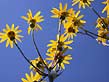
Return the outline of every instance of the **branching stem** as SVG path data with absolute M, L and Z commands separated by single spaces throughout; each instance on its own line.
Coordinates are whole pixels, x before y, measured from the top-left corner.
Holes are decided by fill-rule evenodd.
M 62 21 L 63 20 L 59 19 L 58 32 L 58 37 L 57 41 L 56 52 L 54 58 L 54 60 L 52 62 L 52 70 L 58 63 L 57 62 L 59 61 L 55 60 L 58 49 L 58 42 L 60 41 L 61 33 L 61 27 Z M 53 63 L 56 62 L 55 64 Z
M 95 9 L 87 2 L 87 4 L 88 4 L 90 9 L 100 18 L 102 22 L 106 29 L 107 27 L 103 19 Z
M 47 76 L 47 74 L 43 72 L 35 66 L 31 63 L 33 62 L 30 62 L 28 58 L 25 56 L 23 52 L 15 41 L 13 41 L 15 45 L 20 52 L 24 59 L 31 65 L 35 68 L 40 75 Z
M 45 63 L 40 53 L 35 41 L 34 34 L 34 29 L 32 32 L 32 39 L 35 47 L 37 51 L 38 55 L 40 58 L 42 62 L 45 66 L 48 71 L 49 71 L 49 69 L 47 65 Z

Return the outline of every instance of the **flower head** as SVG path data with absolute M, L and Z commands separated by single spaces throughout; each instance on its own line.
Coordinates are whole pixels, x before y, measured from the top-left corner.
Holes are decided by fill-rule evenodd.
M 51 53 L 46 55 L 50 57 L 45 59 L 50 60 L 54 60 L 54 59 L 58 60 L 58 65 L 57 63 L 58 67 L 61 67 L 62 69 L 66 69 L 65 68 L 64 64 L 70 64 L 69 60 L 73 59 L 72 58 L 71 55 L 67 54 L 69 55 L 64 55 L 60 54 L 62 55 L 57 54 L 56 57 L 57 58 L 53 58 L 55 57 L 55 53 Z
M 77 32 L 80 31 L 77 29 L 79 28 L 75 26 L 70 22 L 68 22 L 64 24 L 65 29 L 65 33 L 64 34 L 68 37 L 68 41 L 71 37 L 72 40 L 75 35 L 76 37 Z M 69 23 L 70 23 L 70 24 L 69 25 Z
M 79 8 L 82 8 L 80 7 L 85 8 L 85 6 L 90 6 L 91 2 L 91 1 L 95 1 L 93 0 L 74 0 L 71 2 L 73 2 L 72 6 L 73 6 L 78 3 L 79 3 Z
M 31 30 L 37 30 L 35 31 L 40 30 L 43 28 L 37 23 L 43 22 L 41 21 L 44 21 L 43 16 L 40 16 L 41 12 L 39 11 L 33 16 L 31 11 L 30 9 L 28 13 L 27 14 L 27 18 L 26 16 L 22 16 L 23 19 L 27 21 L 29 25 L 28 30 L 28 34 L 30 34 Z
M 1 43 L 5 41 L 6 41 L 6 47 L 8 47 L 10 43 L 10 47 L 13 48 L 13 41 L 17 42 L 15 41 L 17 40 L 21 42 L 20 38 L 24 37 L 18 34 L 23 31 L 18 29 L 20 27 L 16 26 L 18 27 L 14 27 L 14 24 L 12 24 L 11 29 L 7 23 L 6 25 L 6 29 L 3 29 L 3 32 L 0 32 L 0 40 L 1 38 L 0 43 Z
M 74 12 L 72 8 L 68 10 L 67 9 L 67 5 L 66 3 L 64 7 L 63 8 L 62 3 L 60 3 L 59 6 L 59 11 L 57 8 L 53 8 L 51 11 L 54 15 L 53 14 L 52 18 L 60 18 L 61 20 L 65 20 L 67 16 L 68 17 L 69 16 Z
M 80 15 L 79 17 L 80 11 L 77 11 L 77 12 L 73 14 L 69 17 L 67 19 L 69 23 L 68 24 L 69 26 L 73 24 L 74 28 L 76 25 L 76 27 L 80 27 L 84 25 L 85 22 L 86 24 L 86 21 L 82 20 L 81 20 L 84 16 L 85 15 Z
M 31 60 L 31 63 L 35 66 L 42 70 L 43 72 L 45 67 L 43 63 L 44 62 L 42 62 L 40 57 L 36 58 L 35 60 Z M 32 66 L 30 64 L 30 69 L 34 70 L 35 71 L 37 70 Z M 48 63 L 44 60 L 44 61 L 46 64 Z
M 68 46 L 70 44 L 74 41 L 72 40 L 67 41 L 66 42 L 67 38 L 68 37 L 64 36 L 64 34 L 60 36 L 60 40 L 58 39 L 59 37 L 57 35 L 57 40 L 56 41 L 52 40 L 50 40 L 51 44 L 46 45 L 51 48 L 48 49 L 48 52 L 53 52 L 51 51 L 55 52 L 57 49 L 57 51 L 61 51 L 65 48 L 72 49 L 72 47 Z
M 105 0 L 107 1 L 102 2 L 102 4 L 106 4 L 106 5 L 102 11 L 103 14 L 106 10 L 107 12 L 107 16 L 109 19 L 109 0 Z
M 103 29 L 104 27 L 104 29 L 107 28 L 108 28 L 109 24 L 109 19 L 107 18 L 102 17 L 102 19 L 100 18 L 97 19 L 97 23 L 96 27 L 100 29 Z
M 106 29 L 99 29 L 98 32 L 98 38 L 97 39 L 98 43 L 102 43 L 104 46 L 109 46 L 109 44 L 107 44 L 107 40 L 109 40 L 109 31 Z
M 38 82 L 41 78 L 42 76 L 37 73 L 33 74 L 33 71 L 32 73 L 31 71 L 29 76 L 26 72 L 26 75 L 25 73 L 26 79 L 22 78 L 22 80 L 21 78 L 22 82 Z

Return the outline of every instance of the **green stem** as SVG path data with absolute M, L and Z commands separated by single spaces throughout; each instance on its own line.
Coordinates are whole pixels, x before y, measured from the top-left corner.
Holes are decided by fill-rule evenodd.
M 99 14 L 91 5 L 87 3 L 88 4 L 90 9 L 100 18 L 102 22 L 105 27 L 106 29 L 107 27 L 103 19 Z
M 38 55 L 40 58 L 42 62 L 45 66 L 48 71 L 49 71 L 49 69 L 47 65 L 45 63 L 40 53 L 35 41 L 34 35 L 34 31 L 33 29 L 32 36 L 33 42 L 38 54 Z
M 59 37 L 58 41 L 60 41 L 61 32 L 61 28 L 62 20 L 59 20 L 58 32 Z
M 57 44 L 60 40 L 61 34 L 61 28 L 62 20 L 59 19 L 58 29 L 58 33 L 59 37 L 57 41 Z M 56 47 L 56 52 L 54 58 L 54 60 L 52 62 L 52 68 L 51 66 L 52 69 L 58 64 L 56 59 L 56 61 L 55 60 L 55 59 L 57 52 L 58 49 L 57 48 L 58 44 Z M 55 65 L 54 62 L 55 62 L 57 63 Z
M 42 82 L 46 77 L 47 76 L 43 76 L 38 82 Z
M 94 38 L 94 36 L 103 38 L 109 40 L 109 38 L 107 37 L 99 36 L 99 35 L 89 31 L 90 30 L 87 30 L 82 27 L 80 29 L 84 31 L 85 33 L 80 32 L 78 33 L 85 34 Z M 91 35 L 90 36 L 90 34 L 91 34 Z M 93 35 L 93 36 L 92 37 L 92 35 Z
M 44 73 L 32 64 L 32 62 L 30 62 L 28 58 L 25 56 L 23 52 L 20 48 L 15 41 L 13 41 L 16 46 L 20 52 L 21 54 L 27 62 L 35 68 L 40 75 L 46 76 L 48 74 Z
M 89 36 L 94 39 L 97 39 L 95 37 L 85 32 L 77 32 L 80 34 Z

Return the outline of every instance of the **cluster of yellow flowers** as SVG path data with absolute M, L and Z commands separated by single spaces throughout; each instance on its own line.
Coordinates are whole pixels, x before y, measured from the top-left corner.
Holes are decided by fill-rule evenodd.
M 67 5 L 66 3 L 63 7 L 62 3 L 59 4 L 59 9 L 55 8 L 54 8 L 50 11 L 54 14 L 50 17 L 54 18 L 58 18 L 59 20 L 58 35 L 57 33 L 56 40 L 50 40 L 51 43 L 47 45 L 49 47 L 46 54 L 47 56 L 47 58 L 45 59 L 42 58 L 36 44 L 34 40 L 34 33 L 33 35 L 33 41 L 37 51 L 39 55 L 36 59 L 29 61 L 25 58 L 31 65 L 30 66 L 31 71 L 30 75 L 26 74 L 26 79 L 22 78 L 22 82 L 40 82 L 44 81 L 43 79 L 48 76 L 48 78 L 53 78 L 50 80 L 54 80 L 57 76 L 59 76 L 58 72 L 64 69 L 65 69 L 65 64 L 70 64 L 69 60 L 73 59 L 72 58 L 70 54 L 65 54 L 66 51 L 71 49 L 73 48 L 69 45 L 73 43 L 74 38 L 79 32 L 79 30 L 83 28 L 83 27 L 86 22 L 86 21 L 82 19 L 84 16 L 85 15 L 80 15 L 80 9 L 79 11 L 75 11 L 73 8 L 67 9 Z M 103 44 L 104 45 L 108 45 L 107 42 L 108 39 L 109 41 L 109 27 L 108 29 L 109 23 L 109 0 L 106 0 L 106 1 L 102 3 L 107 5 L 106 6 L 103 10 L 102 12 L 106 11 L 107 13 L 107 17 L 99 17 L 96 22 L 97 22 L 96 28 L 97 27 L 98 29 L 97 40 L 98 42 Z M 7 24 L 6 25 L 6 29 L 3 29 L 3 32 L 0 32 L 0 43 L 6 41 L 6 47 L 8 47 L 10 43 L 10 47 L 13 48 L 13 44 L 16 44 L 18 49 L 20 50 L 21 54 L 25 57 L 21 50 L 18 46 L 17 44 L 17 40 L 21 42 L 21 38 L 24 37 L 18 34 L 23 31 L 21 30 L 19 30 L 19 26 L 15 27 L 13 23 L 11 27 Z M 35 29 L 37 32 L 38 30 L 42 30 L 42 28 L 39 23 L 43 21 L 44 21 L 44 19 L 42 15 L 41 17 L 41 13 L 39 10 L 33 17 L 31 9 L 27 12 L 27 16 L 22 16 L 22 19 L 26 20 L 29 26 L 27 30 L 29 35 L 32 31 L 33 34 Z M 91 7 L 92 9 L 91 2 L 94 0 L 75 0 L 71 1 L 73 2 L 72 6 L 73 6 L 79 3 L 79 8 L 85 8 L 85 6 Z M 63 26 L 64 31 L 61 31 L 61 29 Z M 47 63 L 47 61 L 52 61 L 49 63 Z M 89 32 L 90 34 L 90 31 L 86 31 Z

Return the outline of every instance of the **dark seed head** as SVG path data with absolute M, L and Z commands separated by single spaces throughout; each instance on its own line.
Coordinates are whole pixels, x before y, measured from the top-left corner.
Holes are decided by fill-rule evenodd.
M 64 44 L 63 42 L 58 42 L 57 50 L 58 49 L 60 51 L 61 51 L 64 49 L 62 48 Z
M 104 34 L 103 33 L 102 38 L 106 38 L 106 36 L 108 35 Z
M 68 30 L 69 33 L 75 33 L 75 29 L 72 28 L 74 27 L 69 27 Z
M 31 23 L 30 26 L 32 28 L 36 27 L 35 26 L 35 24 Z
M 60 56 L 58 60 L 59 64 L 60 62 L 61 64 L 64 59 L 63 56 Z
M 39 68 L 43 66 L 41 65 L 43 65 L 41 61 L 40 60 L 37 64 L 37 68 L 38 66 Z
M 103 28 L 107 28 L 108 26 L 106 23 L 102 22 L 101 25 Z
M 31 19 L 33 20 L 30 20 L 30 27 L 33 28 L 35 27 L 36 20 L 35 19 Z
M 8 32 L 8 36 L 12 42 L 15 38 L 15 33 L 13 31 L 9 31 L 11 32 Z
M 68 16 L 68 12 L 62 12 L 61 16 L 60 17 L 61 20 L 66 20 L 64 19 Z
M 85 3 L 87 3 L 87 0 L 79 0 L 82 1 Z

